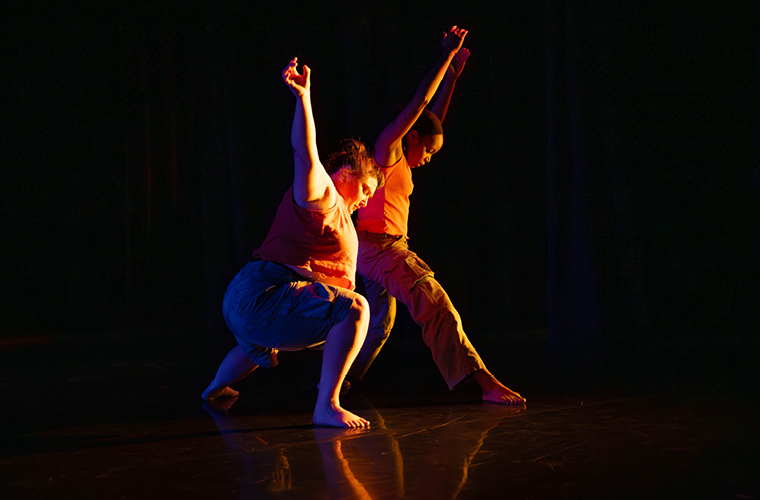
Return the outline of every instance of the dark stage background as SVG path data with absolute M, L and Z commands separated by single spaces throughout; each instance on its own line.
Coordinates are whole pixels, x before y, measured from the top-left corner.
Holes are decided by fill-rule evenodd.
M 2 306 L 1 336 L 12 339 L 145 329 L 164 339 L 204 346 L 214 342 L 232 343 L 219 310 L 225 286 L 266 235 L 280 198 L 293 179 L 289 137 L 294 101 L 279 75 L 293 55 L 313 69 L 313 93 L 320 151 L 325 158 L 342 137 L 353 135 L 370 143 L 398 105 L 405 103 L 438 54 L 440 32 L 455 23 L 470 30 L 464 45 L 472 51 L 446 120 L 446 143 L 431 164 L 415 172 L 410 245 L 433 267 L 475 337 L 486 340 L 526 330 L 549 330 L 549 344 L 561 347 L 604 340 L 653 338 L 752 339 L 757 337 L 760 300 L 758 282 L 760 168 L 759 3 L 695 5 L 691 2 L 387 2 L 377 3 L 277 2 L 262 8 L 253 2 L 166 3 L 46 8 L 15 2 L 3 17 L 1 170 Z

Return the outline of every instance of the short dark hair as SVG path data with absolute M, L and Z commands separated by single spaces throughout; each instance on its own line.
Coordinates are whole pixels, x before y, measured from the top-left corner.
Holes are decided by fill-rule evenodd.
M 385 178 L 383 170 L 373 161 L 364 144 L 358 140 L 351 138 L 342 140 L 340 149 L 329 156 L 328 163 L 326 167 L 327 172 L 331 175 L 345 166 L 350 167 L 349 172 L 360 180 L 363 180 L 369 177 L 374 177 L 377 181 L 378 189 L 384 185 Z
M 441 122 L 437 116 L 432 112 L 426 109 L 425 109 L 409 130 L 416 130 L 420 136 L 443 135 L 443 130 Z

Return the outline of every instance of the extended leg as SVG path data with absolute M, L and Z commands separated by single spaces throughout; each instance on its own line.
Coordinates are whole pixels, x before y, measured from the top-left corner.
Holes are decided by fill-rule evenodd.
M 461 318 L 444 290 L 434 277 L 432 270 L 413 252 L 409 250 L 405 240 L 399 239 L 388 245 L 360 241 L 360 256 L 358 268 L 361 275 L 370 279 L 365 281 L 381 287 L 389 294 L 406 305 L 415 321 L 422 329 L 423 340 L 431 350 L 434 360 L 450 389 L 472 377 L 482 386 L 484 400 L 505 403 L 525 402 L 520 396 L 504 386 L 486 369 L 485 365 L 463 330 Z M 367 349 L 366 357 L 371 358 L 371 350 Z M 361 353 L 363 360 L 366 353 Z
M 440 284 L 431 276 L 418 281 L 411 290 L 405 291 L 401 286 L 396 293 L 398 298 L 406 304 L 412 316 L 422 329 L 423 340 L 431 350 L 433 358 L 451 390 L 470 376 L 481 386 L 484 401 L 506 404 L 524 404 L 525 399 L 499 382 L 488 370 L 463 330 L 461 318 Z
M 450 389 L 453 389 L 468 378 L 473 372 L 483 369 L 485 365 L 464 331 L 461 318 L 445 291 L 433 277 L 429 276 L 417 282 L 411 290 L 400 289 L 396 297 L 406 304 L 412 317 L 421 328 L 423 340 L 430 349 L 434 360 Z M 391 293 L 394 293 L 393 284 L 390 279 Z
M 238 395 L 238 391 L 232 389 L 228 386 L 243 379 L 258 367 L 243 350 L 239 344 L 229 351 L 225 358 L 220 365 L 214 379 L 202 394 L 203 400 L 212 400 L 221 397 L 233 397 Z

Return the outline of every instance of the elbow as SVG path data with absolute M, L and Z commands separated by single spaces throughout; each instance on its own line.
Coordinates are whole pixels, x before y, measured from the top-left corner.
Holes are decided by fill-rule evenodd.
M 433 95 L 428 93 L 424 93 L 419 99 L 419 105 L 420 109 L 423 109 L 427 107 L 430 103 L 432 101 Z
M 435 89 L 431 89 L 428 85 L 423 82 L 418 88 L 414 97 L 414 101 L 424 108 L 426 106 L 431 102 L 433 97 L 435 93 Z
M 432 100 L 433 95 L 426 95 L 426 93 L 422 92 L 416 95 L 410 106 L 406 107 L 406 112 L 410 115 L 418 115 L 429 105 Z

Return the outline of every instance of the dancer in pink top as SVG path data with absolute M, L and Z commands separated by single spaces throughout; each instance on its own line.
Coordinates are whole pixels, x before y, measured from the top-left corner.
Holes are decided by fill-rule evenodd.
M 323 357 L 318 397 L 313 416 L 315 425 L 355 428 L 369 427 L 369 421 L 342 408 L 339 399 L 341 385 L 365 338 L 369 320 L 369 309 L 366 299 L 353 291 L 357 256 L 357 238 L 350 213 L 362 207 L 384 181 L 383 172 L 373 163 L 360 141 L 345 140 L 341 150 L 331 156 L 326 169 L 319 160 L 310 94 L 310 70 L 306 65 L 299 74 L 295 57 L 281 75 L 296 98 L 296 107 L 291 136 L 295 165 L 294 183 L 283 198 L 270 231 L 262 246 L 253 253 L 253 260 L 241 270 L 228 287 L 223 304 L 224 317 L 238 342 L 221 363 L 214 379 L 201 396 L 206 400 L 239 395 L 230 385 L 241 380 L 259 366 L 276 367 L 278 350 L 299 350 L 323 345 Z

